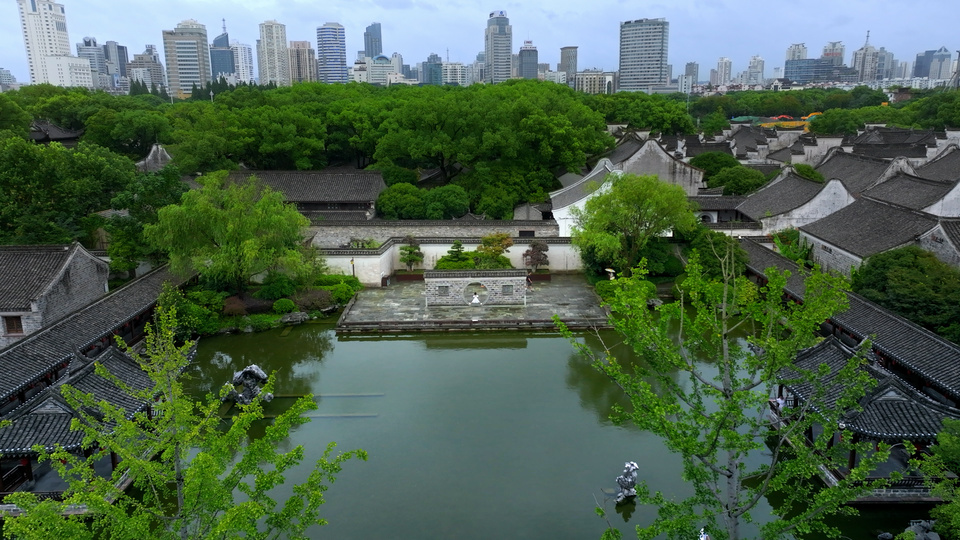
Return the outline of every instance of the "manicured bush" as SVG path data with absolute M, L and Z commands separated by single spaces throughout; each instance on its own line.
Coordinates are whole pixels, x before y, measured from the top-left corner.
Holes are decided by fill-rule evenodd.
M 334 303 L 342 305 L 348 303 L 355 293 L 355 291 L 348 285 L 344 283 L 340 283 L 332 286 L 321 287 L 330 292 Z
M 306 289 L 295 294 L 292 299 L 300 311 L 309 312 L 319 311 L 331 307 L 334 303 L 332 293 L 328 290 L 316 288 Z
M 291 313 L 297 310 L 297 307 L 293 300 L 287 298 L 283 298 L 278 300 L 273 303 L 273 311 L 278 314 L 284 314 Z
M 595 286 L 596 293 L 605 301 L 609 301 L 613 299 L 616 293 L 620 288 L 617 280 L 609 280 L 598 281 Z
M 351 287 L 355 292 L 362 290 L 363 287 L 360 282 L 359 279 L 354 276 L 350 276 L 334 274 L 320 275 L 314 282 L 314 285 L 319 286 L 332 286 L 343 283 Z
M 274 272 L 269 272 L 258 291 L 253 295 L 258 298 L 272 301 L 287 297 L 295 293 L 297 288 L 296 284 L 290 277 L 280 273 Z
M 243 316 L 247 315 L 246 307 L 243 301 L 237 296 L 231 296 L 225 299 L 222 312 L 224 316 L 230 317 Z
M 263 314 L 258 314 L 256 315 L 251 315 L 245 318 L 244 321 L 247 325 L 251 327 L 253 331 L 260 332 L 268 330 L 274 327 L 278 320 L 275 315 Z
M 444 256 L 438 260 L 435 266 L 435 270 L 464 270 L 475 269 L 476 265 L 473 259 L 468 257 L 461 260 L 454 260 L 448 259 L 448 256 Z

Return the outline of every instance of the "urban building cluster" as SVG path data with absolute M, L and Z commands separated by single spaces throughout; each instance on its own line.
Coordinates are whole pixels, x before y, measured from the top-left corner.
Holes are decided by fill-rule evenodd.
M 259 38 L 254 46 L 230 39 L 224 20 L 221 33 L 210 41 L 206 26 L 191 18 L 162 33 L 162 49 L 147 43 L 143 53 L 130 55 L 127 47 L 112 40 L 99 44 L 95 37 L 85 37 L 71 49 L 64 6 L 52 0 L 17 0 L 28 61 L 30 82 L 97 89 L 119 94 L 128 93 L 133 81 L 168 91 L 171 96 L 187 97 L 210 81 L 224 80 L 229 84 L 252 83 L 285 86 L 300 82 L 394 84 L 467 85 L 479 83 L 494 84 L 513 78 L 539 79 L 567 85 L 586 93 L 613 93 L 619 91 L 698 94 L 708 91 L 778 89 L 809 85 L 866 85 L 874 87 L 904 86 L 923 88 L 948 85 L 957 70 L 951 52 L 945 47 L 918 53 L 914 61 L 898 60 L 891 51 L 871 45 L 868 31 L 865 44 L 851 54 L 848 64 L 844 43 L 837 41 L 825 44 L 819 57 L 810 58 L 805 42 L 788 46 L 783 66 L 767 72 L 764 59 L 757 54 L 749 59 L 745 70 L 734 72 L 734 61 L 724 55 L 718 59 L 716 68 L 702 74 L 697 62 L 688 62 L 676 77 L 668 61 L 669 23 L 665 18 L 647 18 L 620 22 L 618 70 L 578 69 L 577 46 L 562 47 L 556 68 L 541 62 L 534 41 L 526 40 L 515 50 L 512 26 L 505 10 L 490 11 L 483 36 L 483 48 L 472 61 L 464 64 L 432 52 L 423 62 L 405 63 L 401 52 L 385 55 L 381 24 L 375 21 L 364 29 L 364 48 L 351 58 L 346 49 L 346 27 L 331 21 L 316 28 L 316 41 L 289 39 L 283 23 L 271 19 L 259 24 Z M 9 71 L 0 68 L 0 90 L 18 84 Z

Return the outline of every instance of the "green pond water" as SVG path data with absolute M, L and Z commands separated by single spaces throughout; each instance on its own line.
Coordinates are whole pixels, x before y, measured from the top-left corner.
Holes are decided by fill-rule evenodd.
M 312 530 L 313 536 L 333 539 L 416 538 L 488 539 L 492 538 L 597 539 L 607 524 L 593 513 L 597 502 L 606 506 L 611 522 L 631 538 L 636 525 L 649 523 L 656 514 L 653 508 L 628 505 L 617 509 L 601 490 L 613 488 L 626 460 L 640 464 L 640 478 L 652 487 L 682 497 L 691 492 L 680 480 L 680 462 L 654 437 L 627 426 L 615 426 L 608 418 L 611 406 L 625 403 L 620 391 L 573 352 L 569 343 L 558 335 L 507 332 L 428 334 L 393 336 L 337 336 L 328 325 L 309 324 L 282 331 L 202 338 L 197 359 L 189 371 L 188 388 L 198 396 L 216 390 L 238 370 L 254 362 L 276 375 L 275 393 L 282 396 L 314 394 L 318 407 L 311 422 L 294 430 L 284 450 L 301 443 L 307 449 L 305 464 L 287 476 L 290 484 L 303 477 L 331 440 L 342 450 L 361 448 L 369 453 L 369 461 L 349 461 L 329 491 L 321 513 L 330 523 Z M 902 530 L 908 518 L 922 517 L 924 512 L 883 509 L 843 523 L 844 534 L 854 540 L 876 538 L 876 529 Z M 581 337 L 593 346 L 616 343 L 615 333 Z M 266 407 L 275 414 L 292 402 L 281 396 Z M 766 501 L 753 514 L 761 522 L 772 518 Z M 629 358 L 629 350 L 614 346 L 618 358 Z

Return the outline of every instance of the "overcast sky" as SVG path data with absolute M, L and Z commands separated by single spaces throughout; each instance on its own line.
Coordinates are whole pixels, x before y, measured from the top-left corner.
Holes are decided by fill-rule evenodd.
M 92 35 L 101 44 L 110 39 L 128 47 L 129 55 L 142 52 L 148 42 L 162 48 L 161 32 L 190 17 L 206 25 L 210 41 L 220 33 L 224 17 L 231 39 L 255 46 L 261 22 L 274 19 L 286 25 L 288 40 L 316 41 L 316 27 L 328 22 L 338 22 L 346 28 L 348 64 L 363 47 L 363 31 L 371 22 L 381 22 L 384 53 L 400 52 L 408 65 L 423 61 L 432 53 L 469 64 L 483 48 L 483 33 L 490 11 L 506 10 L 513 29 L 513 48 L 516 53 L 525 40 L 532 40 L 539 52 L 540 62 L 549 62 L 555 70 L 561 46 L 579 46 L 578 69 L 618 69 L 619 22 L 644 18 L 666 18 L 670 24 L 669 57 L 675 77 L 689 61 L 700 63 L 700 80 L 705 80 L 721 55 L 732 59 L 734 74 L 746 69 L 750 56 L 759 55 L 765 59 L 765 76 L 772 77 L 774 68 L 783 66 L 786 48 L 793 43 L 805 43 L 810 57 L 818 57 L 826 41 L 842 41 L 846 47 L 846 64 L 855 50 L 863 45 L 869 29 L 871 44 L 892 51 L 898 60 L 914 61 L 916 53 L 945 46 L 955 55 L 960 45 L 960 12 L 951 0 L 811 0 L 801 1 L 765 0 L 529 0 L 525 2 L 497 0 L 493 3 L 457 0 L 63 0 L 72 44 Z M 0 68 L 10 69 L 19 82 L 30 82 L 16 0 L 0 2 Z

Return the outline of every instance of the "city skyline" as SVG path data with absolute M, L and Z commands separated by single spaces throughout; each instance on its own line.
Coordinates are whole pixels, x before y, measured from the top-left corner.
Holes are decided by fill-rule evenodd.
M 849 65 L 851 53 L 862 46 L 869 30 L 871 44 L 895 53 L 897 60 L 913 61 L 917 53 L 946 47 L 955 57 L 960 41 L 947 25 L 930 25 L 931 15 L 950 12 L 945 0 L 921 0 L 906 11 L 891 1 L 838 3 L 812 0 L 803 14 L 788 6 L 766 5 L 759 11 L 745 1 L 738 0 L 722 5 L 683 0 L 668 5 L 630 6 L 614 0 L 587 4 L 558 0 L 547 6 L 507 2 L 487 3 L 458 1 L 435 3 L 423 0 L 370 0 L 355 2 L 332 0 L 321 8 L 307 1 L 238 0 L 229 6 L 210 0 L 170 0 L 161 4 L 134 0 L 125 4 L 122 10 L 104 0 L 60 0 L 65 7 L 71 45 L 90 35 L 100 43 L 115 41 L 133 51 L 142 51 L 147 43 L 162 46 L 161 30 L 173 28 L 182 20 L 195 19 L 217 35 L 224 17 L 232 40 L 250 44 L 255 43 L 263 20 L 275 20 L 287 26 L 287 41 L 315 40 L 317 27 L 332 21 L 345 26 L 347 61 L 364 48 L 363 31 L 374 22 L 382 23 L 383 54 L 401 53 L 408 65 L 424 61 L 431 52 L 455 62 L 470 63 L 484 47 L 483 34 L 490 11 L 505 10 L 515 33 L 512 53 L 517 53 L 525 39 L 536 43 L 540 59 L 555 69 L 563 46 L 578 46 L 578 69 L 617 70 L 619 23 L 640 18 L 665 18 L 670 24 L 669 61 L 675 77 L 688 61 L 700 64 L 700 80 L 721 55 L 731 58 L 734 74 L 745 71 L 750 58 L 758 55 L 766 60 L 766 77 L 772 76 L 774 67 L 783 67 L 786 49 L 792 44 L 805 43 L 812 56 L 830 41 L 843 41 L 847 52 L 844 62 Z M 16 1 L 0 4 L 0 21 L 7 32 L 0 32 L 0 67 L 10 70 L 19 82 L 30 82 Z

